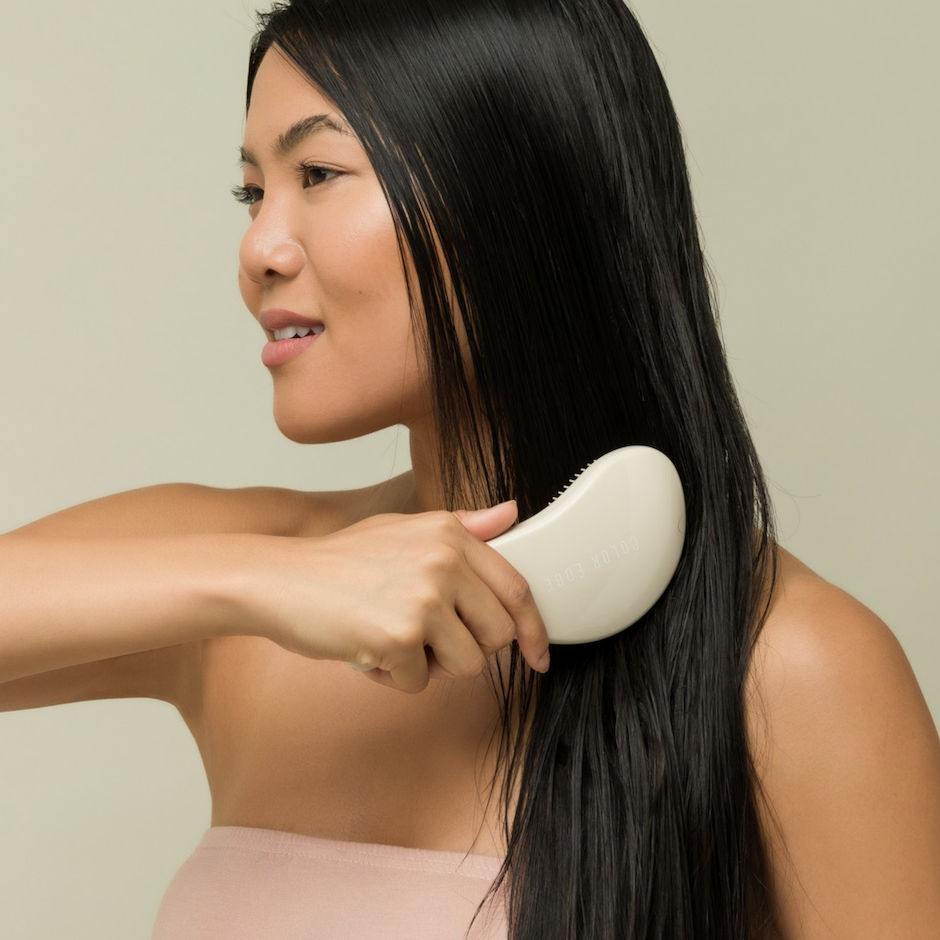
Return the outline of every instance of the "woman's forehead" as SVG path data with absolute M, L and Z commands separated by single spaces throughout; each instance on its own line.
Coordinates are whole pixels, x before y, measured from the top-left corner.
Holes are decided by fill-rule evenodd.
M 286 115 L 294 112 L 315 113 L 327 113 L 347 131 L 352 132 L 344 118 L 326 96 L 277 46 L 272 46 L 264 55 L 253 80 L 248 111 L 248 120 L 273 114 Z
M 321 132 L 331 132 L 356 141 L 356 135 L 343 117 L 324 94 L 276 47 L 272 47 L 264 56 L 256 73 L 252 88 L 245 129 L 245 146 L 249 151 L 262 144 L 282 153 L 292 148 L 302 139 Z

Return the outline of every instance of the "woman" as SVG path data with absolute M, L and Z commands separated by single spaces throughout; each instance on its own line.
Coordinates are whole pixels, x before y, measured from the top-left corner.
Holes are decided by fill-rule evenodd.
M 36 642 L 61 613 L 58 595 L 20 607 L 17 631 L 4 636 L 8 708 L 119 694 L 150 694 L 177 704 L 200 746 L 213 794 L 213 826 L 248 842 L 213 843 L 234 864 L 247 847 L 273 850 L 240 890 L 273 890 L 276 852 L 334 851 L 332 871 L 363 843 L 393 847 L 385 862 L 418 868 L 435 861 L 421 851 L 464 853 L 489 877 L 505 858 L 513 937 L 652 936 L 931 936 L 939 917 L 938 740 L 904 657 L 881 620 L 775 546 L 762 476 L 729 379 L 712 314 L 675 119 L 654 60 L 636 24 L 619 2 L 541 3 L 375 6 L 296 2 L 267 20 L 251 62 L 241 198 L 253 217 L 240 254 L 242 296 L 268 333 L 296 326 L 315 333 L 266 346 L 279 428 L 294 441 L 336 441 L 400 422 L 410 428 L 414 471 L 383 485 L 341 494 L 211 493 L 176 487 L 125 494 L 40 521 L 5 539 L 5 570 L 25 585 L 40 564 L 71 589 L 90 584 L 79 608 L 88 614 L 69 645 Z M 544 634 L 522 586 L 479 541 L 503 531 L 516 517 L 511 505 L 455 519 L 437 511 L 517 500 L 521 517 L 536 511 L 586 461 L 627 442 L 656 445 L 676 462 L 688 499 L 687 546 L 673 585 L 640 624 L 609 642 L 556 650 L 543 674 Z M 157 931 L 180 937 L 182 924 L 210 911 L 206 928 L 233 937 L 258 897 L 210 895 L 209 844 L 171 889 Z M 455 881 L 430 886 L 413 872 L 414 893 L 384 901 L 382 915 L 439 903 L 455 937 L 470 925 L 454 913 Z M 362 869 L 343 898 L 316 890 L 320 928 L 332 917 L 360 936 Z M 336 664 L 348 659 L 379 667 L 369 678 L 419 695 L 395 697 Z M 290 920 L 309 900 L 297 892 L 263 912 Z M 403 922 L 407 936 L 443 936 L 428 914 L 425 923 Z M 93 573 L 105 559 L 110 570 L 108 598 L 96 596 Z M 500 652 L 489 665 L 502 695 L 491 696 L 480 655 Z M 497 747 L 481 748 L 500 716 L 505 729 Z M 506 645 L 515 633 L 531 672 Z M 330 114 L 338 130 L 310 117 Z

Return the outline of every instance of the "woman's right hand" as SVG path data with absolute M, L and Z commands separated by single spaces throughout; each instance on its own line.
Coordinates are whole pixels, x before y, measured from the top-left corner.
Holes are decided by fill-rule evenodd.
M 483 543 L 508 529 L 518 516 L 515 501 L 480 510 L 375 515 L 324 537 L 277 540 L 282 548 L 271 557 L 254 598 L 262 609 L 251 612 L 255 621 L 265 625 L 264 634 L 288 650 L 313 658 L 346 661 L 368 669 L 364 674 L 375 681 L 408 692 L 422 692 L 430 678 L 474 679 L 483 671 L 486 658 L 518 639 L 521 654 L 533 669 L 547 669 L 549 640 L 526 581 L 497 551 Z

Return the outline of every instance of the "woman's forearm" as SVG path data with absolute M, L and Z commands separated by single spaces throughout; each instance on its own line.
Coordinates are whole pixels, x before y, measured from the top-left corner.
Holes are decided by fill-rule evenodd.
M 485 658 L 516 640 L 532 668 L 547 669 L 548 636 L 528 586 L 514 568 L 484 541 L 507 529 L 518 516 L 514 503 L 471 512 L 376 515 L 323 537 L 291 537 L 245 534 L 145 536 L 0 536 L 0 683 L 61 668 L 226 635 L 264 636 L 290 651 L 312 658 L 346 661 L 370 668 L 370 678 L 409 691 L 421 691 L 431 678 L 475 678 L 484 668 Z
M 0 537 L 0 682 L 70 666 L 234 632 L 250 632 L 251 625 L 239 617 L 238 586 L 253 536 L 186 535 L 145 537 Z

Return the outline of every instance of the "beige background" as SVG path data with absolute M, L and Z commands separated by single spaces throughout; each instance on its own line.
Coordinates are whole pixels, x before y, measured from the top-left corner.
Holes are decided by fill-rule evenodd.
M 897 631 L 936 715 L 940 715 L 940 654 L 934 586 L 937 580 L 938 330 L 937 280 L 938 150 L 935 37 L 940 31 L 940 7 L 925 0 L 796 2 L 780 5 L 727 0 L 638 0 L 636 7 L 661 56 L 687 137 L 708 253 L 719 279 L 727 348 L 776 499 L 785 547 L 878 612 Z M 246 217 L 226 191 L 235 180 L 247 44 L 252 30 L 249 0 L 4 3 L 0 29 L 0 127 L 2 334 L 0 349 L 0 532 L 91 497 L 159 482 L 187 480 L 226 487 L 261 483 L 315 489 L 370 482 L 407 467 L 406 438 L 393 431 L 344 446 L 305 449 L 280 438 L 270 418 L 269 379 L 259 360 L 260 339 L 235 290 L 235 251 Z M 21 940 L 147 938 L 163 889 L 209 822 L 208 795 L 195 747 L 174 710 L 161 702 L 92 702 L 0 716 L 0 935 Z

